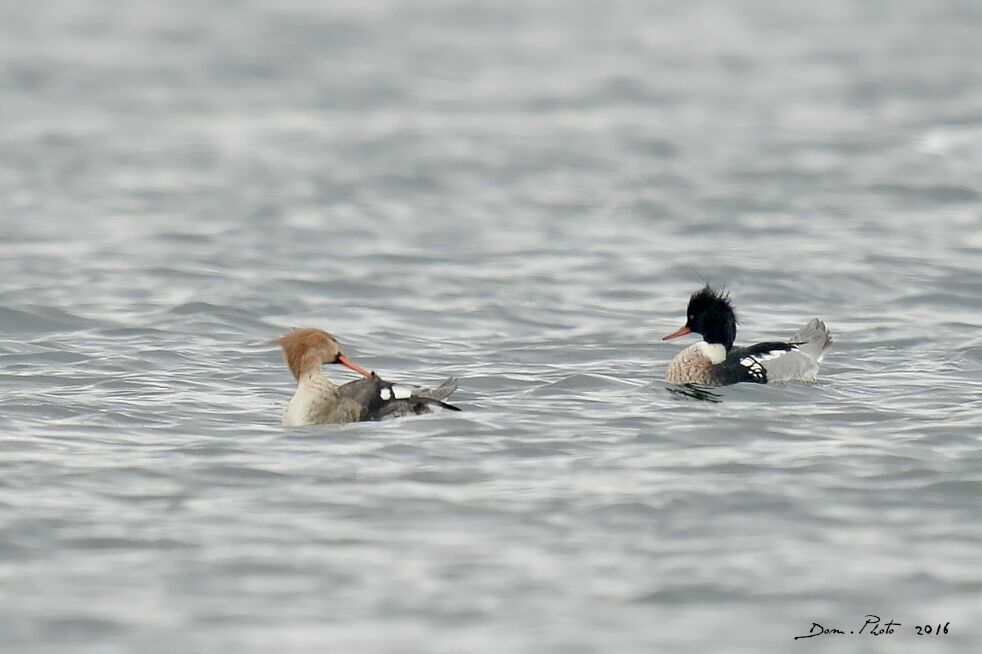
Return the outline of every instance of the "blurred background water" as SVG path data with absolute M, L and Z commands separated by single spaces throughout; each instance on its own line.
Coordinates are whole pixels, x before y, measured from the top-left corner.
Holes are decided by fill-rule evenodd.
M 137 1 L 0 2 L 0 639 L 8 652 L 778 652 L 969 652 L 982 647 L 982 186 L 982 5 L 971 0 L 943 2 L 464 2 Z M 729 287 L 743 320 L 738 342 L 785 337 L 813 315 L 826 319 L 837 342 L 816 385 L 726 387 L 718 404 L 679 398 L 666 389 L 663 369 L 680 345 L 658 340 L 681 324 L 687 297 L 705 278 Z M 352 358 L 392 379 L 424 383 L 458 375 L 460 413 L 335 428 L 284 429 L 279 420 L 293 382 L 269 340 L 293 325 L 335 331 Z M 896 635 L 791 640 L 815 623 L 858 630 L 868 612 L 903 623 Z M 951 622 L 948 636 L 916 636 L 914 625 Z

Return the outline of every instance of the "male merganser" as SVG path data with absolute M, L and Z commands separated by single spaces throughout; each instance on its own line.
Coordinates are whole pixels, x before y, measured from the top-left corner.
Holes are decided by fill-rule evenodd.
M 815 381 L 825 352 L 833 343 L 825 323 L 816 318 L 810 321 L 793 335 L 788 342 L 764 342 L 741 348 L 733 348 L 736 332 L 737 319 L 728 295 L 707 285 L 691 296 L 687 310 L 687 322 L 683 327 L 662 339 L 669 340 L 691 333 L 701 334 L 704 340 L 686 348 L 671 361 L 666 372 L 666 379 L 673 383 L 718 386 L 744 382 L 764 383 L 786 381 Z
M 293 330 L 274 341 L 282 347 L 288 367 L 297 381 L 297 388 L 283 415 L 283 425 L 288 426 L 300 426 L 329 423 L 336 424 L 361 421 L 370 421 L 412 413 L 417 414 L 428 413 L 432 404 L 456 411 L 461 409 L 442 401 L 457 389 L 456 378 L 449 378 L 436 388 L 430 389 L 387 382 L 349 360 L 341 353 L 338 341 L 330 334 L 319 329 L 305 328 Z M 363 375 L 366 379 L 360 379 L 337 387 L 321 372 L 321 364 L 340 364 Z

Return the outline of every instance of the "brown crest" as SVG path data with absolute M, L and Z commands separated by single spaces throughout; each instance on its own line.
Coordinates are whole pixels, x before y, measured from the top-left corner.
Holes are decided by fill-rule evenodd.
M 314 328 L 301 328 L 292 330 L 274 341 L 282 347 L 287 364 L 294 377 L 298 379 L 305 373 L 318 366 L 322 363 L 333 362 L 340 353 L 339 345 L 334 336 L 322 330 Z

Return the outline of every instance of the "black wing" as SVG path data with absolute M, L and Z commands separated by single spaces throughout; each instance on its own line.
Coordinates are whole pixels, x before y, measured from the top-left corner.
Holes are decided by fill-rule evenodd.
M 363 421 L 378 419 L 374 416 L 383 408 L 386 401 L 382 397 L 382 389 L 386 387 L 387 383 L 373 373 L 372 377 L 359 379 L 345 384 L 338 388 L 339 395 L 344 402 L 354 403 L 359 409 L 359 415 L 358 420 Z
M 420 414 L 429 412 L 430 405 L 438 405 L 448 410 L 461 411 L 457 407 L 425 394 L 416 394 L 420 392 L 425 393 L 425 389 L 419 389 L 407 385 L 394 383 L 383 380 L 373 372 L 372 377 L 360 379 L 339 387 L 339 393 L 343 399 L 354 401 L 361 408 L 360 421 L 373 421 L 380 420 L 388 416 L 397 416 L 411 413 Z
M 735 348 L 728 354 L 727 358 L 736 357 L 737 359 L 745 357 L 756 357 L 765 359 L 770 358 L 770 355 L 777 354 L 797 349 L 797 344 L 786 342 L 764 342 L 741 348 Z
M 731 349 L 725 360 L 716 366 L 717 374 L 724 378 L 726 383 L 748 382 L 759 383 L 767 383 L 768 379 L 764 361 L 789 351 L 797 349 L 796 344 L 784 342 L 762 342 L 747 347 Z

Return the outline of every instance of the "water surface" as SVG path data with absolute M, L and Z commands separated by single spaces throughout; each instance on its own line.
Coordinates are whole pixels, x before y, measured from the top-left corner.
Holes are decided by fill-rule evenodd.
M 0 5 L 0 630 L 4 650 L 23 652 L 706 652 L 969 652 L 982 646 L 982 452 L 982 147 L 982 14 L 974 2 L 678 3 L 658 2 L 422 3 L 86 2 Z M 688 296 L 705 278 L 729 287 L 742 319 L 738 342 L 785 337 L 815 315 L 827 320 L 836 342 L 817 385 L 727 387 L 716 404 L 677 396 L 666 388 L 663 369 L 680 345 L 659 340 L 680 325 Z M 433 382 L 458 375 L 462 413 L 336 428 L 284 429 L 279 420 L 293 383 L 270 339 L 293 325 L 329 328 L 354 360 L 397 381 Z M 903 623 L 900 633 L 875 639 L 847 635 L 793 642 L 815 622 L 857 630 L 868 612 Z M 951 621 L 948 636 L 917 637 L 913 625 Z

